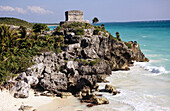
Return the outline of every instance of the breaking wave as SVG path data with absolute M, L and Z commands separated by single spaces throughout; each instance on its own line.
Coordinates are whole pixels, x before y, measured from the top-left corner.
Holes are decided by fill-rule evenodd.
M 135 62 L 135 64 L 133 65 L 138 66 L 144 69 L 145 70 L 149 71 L 153 73 L 160 74 L 165 74 L 170 73 L 170 71 L 168 71 L 162 66 L 158 67 L 156 66 L 152 66 L 147 63 L 139 62 Z

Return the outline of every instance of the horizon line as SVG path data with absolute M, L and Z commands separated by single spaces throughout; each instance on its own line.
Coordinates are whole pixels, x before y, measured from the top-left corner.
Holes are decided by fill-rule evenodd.
M 170 19 L 164 19 L 160 20 L 141 20 L 127 21 L 119 21 L 105 22 L 99 22 L 96 24 L 103 23 L 123 23 L 136 22 L 152 22 L 165 21 L 170 21 Z
M 170 19 L 159 19 L 157 20 L 139 20 L 125 21 L 105 21 L 99 22 L 96 24 L 105 23 L 123 23 L 136 22 L 151 22 L 164 21 L 170 21 Z M 30 22 L 27 20 L 23 18 L 18 17 L 4 16 L 0 16 L 0 18 L 7 18 L 5 17 L 10 18 L 15 18 L 19 19 L 24 20 L 30 23 L 46 23 L 53 24 L 51 23 L 58 24 L 61 22 Z M 92 24 L 93 24 L 93 23 L 92 22 Z

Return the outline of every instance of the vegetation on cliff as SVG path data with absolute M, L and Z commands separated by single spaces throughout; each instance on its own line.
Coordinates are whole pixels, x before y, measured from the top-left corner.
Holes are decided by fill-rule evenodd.
M 38 55 L 40 52 L 45 51 L 53 51 L 57 53 L 60 52 L 60 46 L 64 45 L 63 44 L 63 36 L 61 36 L 57 38 L 54 37 L 49 35 L 41 36 L 32 32 L 32 34 L 30 35 L 26 35 L 26 28 L 22 26 L 22 27 L 19 28 L 19 30 L 12 30 L 8 29 L 11 27 L 5 25 L 1 25 L 0 28 L 0 82 L 3 82 L 14 76 L 18 73 L 26 70 L 26 68 L 27 68 L 34 64 L 31 60 L 33 56 Z
M 24 26 L 28 28 L 32 28 L 33 24 L 30 23 L 26 21 L 20 19 L 7 17 L 0 17 L 0 24 L 14 25 L 17 26 Z
M 79 58 L 75 57 L 78 62 L 85 65 L 90 65 L 88 66 L 93 67 L 97 64 L 103 63 L 102 62 L 98 56 L 95 52 L 96 49 L 89 49 L 83 48 L 92 43 L 85 43 L 87 42 L 91 42 L 86 40 L 87 38 L 83 39 L 81 45 L 80 42 L 81 36 L 86 37 L 91 37 L 95 40 L 99 40 L 95 42 L 100 41 L 99 37 L 100 36 L 93 36 L 96 35 L 100 35 L 104 41 L 101 41 L 103 43 L 101 47 L 107 47 L 109 51 L 110 50 L 116 50 L 116 48 L 114 49 L 110 49 L 114 46 L 107 46 L 107 42 L 111 42 L 121 41 L 119 34 L 117 34 L 117 38 L 112 36 L 110 33 L 105 30 L 104 25 L 100 26 L 94 26 L 90 24 L 86 23 L 74 22 L 72 23 L 66 23 L 61 26 L 58 26 L 55 31 L 51 34 L 41 33 L 35 33 L 38 32 L 43 32 L 44 30 L 48 30 L 48 28 L 44 25 L 35 24 L 32 32 L 28 35 L 25 27 L 22 26 L 21 25 L 19 29 L 15 30 L 10 30 L 10 27 L 5 25 L 0 25 L 0 82 L 4 82 L 14 76 L 18 73 L 25 71 L 27 68 L 34 64 L 32 60 L 35 55 L 40 55 L 41 51 L 42 52 L 52 51 L 56 53 L 60 53 L 62 48 L 69 45 L 70 44 L 79 43 L 83 49 L 82 48 L 81 54 L 82 58 Z M 128 48 L 132 48 L 132 45 L 129 43 L 123 43 L 123 42 L 120 44 L 124 44 L 128 46 Z M 98 52 L 100 54 L 105 54 L 101 51 L 105 51 L 105 48 Z M 90 60 L 85 60 L 91 56 L 95 58 Z M 75 35 L 72 39 L 70 33 L 74 33 Z M 111 58 L 107 56 L 103 58 L 105 58 L 109 60 Z M 107 64 L 113 64 L 111 60 Z M 115 53 L 115 56 L 112 52 L 114 58 L 117 53 Z M 112 60 L 115 61 L 116 57 Z M 81 53 L 76 51 L 75 53 Z M 128 54 L 126 54 L 122 56 L 126 56 Z M 119 56 L 118 59 L 122 59 Z M 101 55 L 99 56 L 103 56 L 105 55 Z M 115 66 L 113 67 L 117 67 L 119 66 Z

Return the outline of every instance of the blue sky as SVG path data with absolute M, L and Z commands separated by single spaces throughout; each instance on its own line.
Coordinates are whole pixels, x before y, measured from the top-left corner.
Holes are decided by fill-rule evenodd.
M 157 20 L 170 20 L 170 0 L 0 0 L 0 17 L 13 17 L 20 18 L 26 20 L 30 22 L 42 22 L 57 23 L 65 20 L 65 17 L 64 12 L 68 10 L 82 10 L 84 13 L 84 19 L 91 21 L 93 17 L 98 17 L 101 23 L 102 22 L 117 22 L 136 21 Z

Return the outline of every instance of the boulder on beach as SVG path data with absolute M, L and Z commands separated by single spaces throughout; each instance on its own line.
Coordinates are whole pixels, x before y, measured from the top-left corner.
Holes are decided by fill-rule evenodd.
M 91 100 L 93 104 L 99 105 L 104 104 L 109 104 L 109 100 L 103 97 L 98 97 L 94 96 L 89 100 Z
M 117 93 L 117 91 L 115 87 L 111 85 L 106 84 L 105 87 L 105 91 L 111 93 Z

